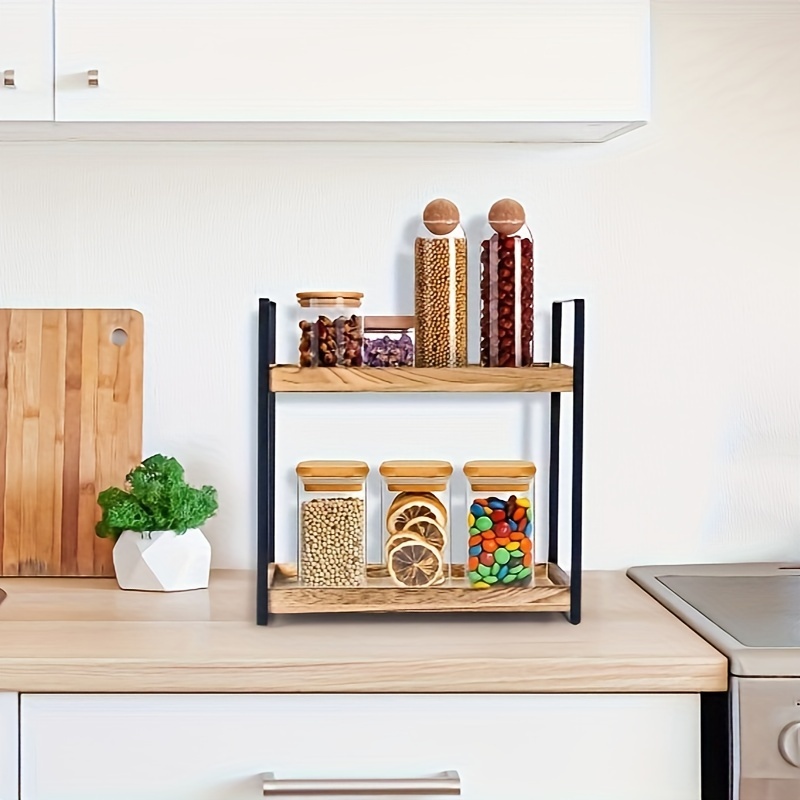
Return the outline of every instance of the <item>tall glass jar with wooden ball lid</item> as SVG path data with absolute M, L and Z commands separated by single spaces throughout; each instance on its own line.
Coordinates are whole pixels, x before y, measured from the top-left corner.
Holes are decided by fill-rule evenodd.
M 406 588 L 423 588 L 442 584 L 449 578 L 451 546 L 450 525 L 450 498 L 449 483 L 453 468 L 449 462 L 432 460 L 394 460 L 381 463 L 380 472 L 383 477 L 382 505 L 384 526 L 384 557 L 389 576 L 396 585 Z
M 317 587 L 351 587 L 363 585 L 366 575 L 366 478 L 369 471 L 368 465 L 361 461 L 333 461 L 304 461 L 297 464 L 298 486 L 298 578 L 303 585 Z
M 427 205 L 423 214 L 423 232 L 415 241 L 415 265 L 416 367 L 458 367 L 467 365 L 467 243 L 457 208 L 450 200 L 437 199 Z
M 299 363 L 300 367 L 333 366 L 355 367 L 362 365 L 362 348 L 363 340 L 362 319 L 358 312 L 363 296 L 361 292 L 343 291 L 310 291 L 297 293 L 299 308 L 298 323 L 301 333 L 299 347 Z
M 492 205 L 489 214 L 490 236 L 481 243 L 481 365 L 488 367 L 525 367 L 533 364 L 533 299 L 534 285 L 533 240 L 530 230 L 526 225 L 524 208 L 513 199 L 503 199 Z
M 534 487 L 535 465 L 528 461 L 469 461 L 463 466 L 467 482 L 468 549 L 466 570 L 468 585 L 478 589 L 489 589 L 497 587 L 531 585 L 534 580 Z

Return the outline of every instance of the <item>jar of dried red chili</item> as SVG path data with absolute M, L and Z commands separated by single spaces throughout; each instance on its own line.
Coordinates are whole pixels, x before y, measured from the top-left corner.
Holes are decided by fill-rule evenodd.
M 530 229 L 526 226 L 524 209 L 517 201 L 504 199 L 495 203 L 490 209 L 488 221 L 493 234 L 481 243 L 481 365 L 487 367 L 517 367 L 530 366 L 533 362 L 533 239 Z

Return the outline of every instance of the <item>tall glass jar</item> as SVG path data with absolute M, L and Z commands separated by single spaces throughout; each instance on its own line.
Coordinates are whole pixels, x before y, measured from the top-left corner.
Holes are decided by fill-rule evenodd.
M 395 367 L 414 366 L 414 354 L 415 320 L 414 316 L 369 316 L 364 318 L 363 365 L 367 367 Z
M 396 585 L 406 588 L 421 588 L 442 584 L 450 577 L 450 499 L 449 482 L 453 469 L 449 462 L 430 460 L 394 460 L 381 463 L 380 472 L 384 479 L 382 497 L 384 528 L 384 557 L 389 576 Z
M 303 585 L 318 587 L 350 587 L 363 585 L 366 575 L 366 478 L 370 467 L 363 461 L 304 461 L 297 464 L 298 486 L 298 578 Z
M 299 347 L 299 363 L 300 367 L 333 366 L 355 367 L 362 365 L 362 348 L 363 336 L 361 316 L 354 311 L 360 307 L 363 294 L 359 292 L 316 291 L 296 293 L 300 308 L 298 324 L 301 331 Z
M 458 367 L 467 365 L 467 240 L 460 224 L 458 208 L 447 199 L 437 199 L 426 205 L 423 216 L 424 231 L 415 241 L 415 291 L 416 345 L 415 366 L 420 367 Z
M 526 586 L 534 583 L 534 485 L 535 465 L 528 461 L 471 461 L 463 465 L 468 484 L 467 497 L 468 550 L 466 572 L 469 586 L 480 589 L 508 586 Z
M 504 199 L 495 203 L 489 211 L 489 223 L 494 233 L 481 243 L 481 365 L 487 367 L 525 367 L 533 364 L 533 298 L 534 286 L 533 241 L 531 232 L 525 223 L 524 208 L 514 200 Z

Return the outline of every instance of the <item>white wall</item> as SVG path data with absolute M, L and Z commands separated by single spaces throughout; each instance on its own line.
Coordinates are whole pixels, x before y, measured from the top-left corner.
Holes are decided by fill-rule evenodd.
M 654 4 L 654 120 L 647 128 L 605 145 L 566 146 L 383 144 L 0 144 L 0 255 L 3 306 L 134 306 L 146 319 L 145 448 L 181 457 L 194 481 L 216 483 L 223 510 L 208 526 L 218 567 L 250 567 L 255 554 L 255 311 L 259 295 L 281 303 L 279 361 L 295 357 L 294 291 L 312 288 L 361 289 L 372 313 L 412 312 L 411 246 L 416 218 L 427 200 L 443 194 L 460 203 L 475 252 L 485 211 L 499 196 L 517 197 L 526 205 L 537 242 L 538 357 L 546 357 L 549 301 L 583 295 L 588 303 L 585 517 L 587 566 L 597 568 L 661 561 L 800 558 L 800 312 L 797 228 L 800 208 L 799 6 L 764 2 L 721 12 L 721 4 Z M 376 467 L 383 458 L 410 456 L 451 458 L 545 456 L 543 397 L 529 404 L 517 397 L 368 397 L 280 398 L 279 556 L 293 552 L 294 462 L 305 457 L 363 457 Z

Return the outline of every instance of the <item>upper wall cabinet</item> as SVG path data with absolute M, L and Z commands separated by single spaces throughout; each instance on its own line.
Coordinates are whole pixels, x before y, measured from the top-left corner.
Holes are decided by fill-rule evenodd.
M 551 130 L 546 139 L 603 140 L 649 118 L 649 0 L 55 0 L 56 120 L 76 122 L 213 122 L 326 123 L 335 125 L 404 123 L 474 132 L 464 138 L 483 138 L 475 132 L 485 125 L 491 139 L 534 139 L 532 124 Z
M 0 120 L 53 120 L 53 57 L 52 0 L 0 0 Z

